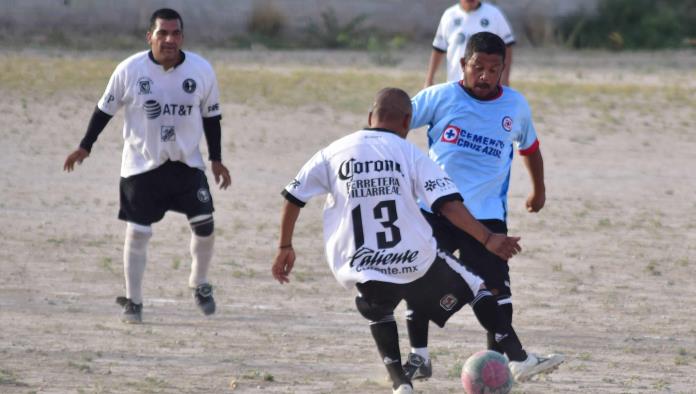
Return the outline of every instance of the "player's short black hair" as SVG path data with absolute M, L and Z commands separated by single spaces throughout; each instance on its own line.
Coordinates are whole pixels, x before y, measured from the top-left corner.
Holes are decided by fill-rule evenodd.
M 410 98 L 406 92 L 401 89 L 388 87 L 380 90 L 377 94 L 373 105 L 372 112 L 378 120 L 400 121 L 404 116 L 412 114 L 412 107 Z
M 169 20 L 173 20 L 178 19 L 182 32 L 184 27 L 182 18 L 178 12 L 172 9 L 167 8 L 163 8 L 155 11 L 152 15 L 150 19 L 149 31 L 152 32 L 155 27 L 157 19 Z
M 501 56 L 504 62 L 505 60 L 506 46 L 503 40 L 498 35 L 488 32 L 480 32 L 471 36 L 467 42 L 464 55 L 464 62 L 468 61 L 473 55 L 475 53 L 497 54 Z

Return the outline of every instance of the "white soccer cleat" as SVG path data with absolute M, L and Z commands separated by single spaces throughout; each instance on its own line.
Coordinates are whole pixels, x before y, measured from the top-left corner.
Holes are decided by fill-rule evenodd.
M 547 356 L 540 356 L 529 352 L 526 361 L 509 361 L 509 367 L 516 382 L 523 382 L 538 374 L 549 373 L 555 369 L 564 361 L 565 357 L 559 354 L 551 354 Z
M 412 394 L 414 393 L 413 388 L 411 385 L 405 383 L 403 384 L 402 384 L 397 388 L 393 390 L 393 394 Z

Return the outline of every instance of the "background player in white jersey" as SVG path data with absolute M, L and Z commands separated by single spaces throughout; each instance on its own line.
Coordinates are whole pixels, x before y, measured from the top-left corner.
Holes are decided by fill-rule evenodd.
M 378 93 L 368 119 L 369 127 L 339 139 L 314 155 L 302 168 L 296 178 L 282 191 L 286 199 L 282 212 L 279 246 L 272 268 L 273 276 L 281 283 L 287 283 L 296 259 L 291 237 L 302 206 L 313 196 L 328 193 L 324 210 L 324 237 L 328 263 L 336 279 L 346 288 L 357 288 L 356 306 L 361 314 L 370 321 L 370 328 L 379 352 L 393 382 L 394 393 L 412 393 L 411 382 L 401 365 L 397 327 L 393 314 L 394 309 L 403 298 L 420 313 L 440 326 L 466 303 L 470 303 L 481 325 L 497 333 L 499 342 L 510 358 L 513 371 L 529 375 L 542 371 L 535 359 L 527 356 L 514 332 L 480 278 L 469 271 L 450 255 L 438 249 L 430 227 L 420 211 L 417 198 L 426 203 L 432 210 L 445 216 L 459 229 L 469 234 L 485 248 L 503 258 L 509 258 L 520 250 L 517 238 L 491 232 L 473 218 L 465 207 L 455 185 L 443 171 L 414 145 L 405 140 L 411 119 L 411 105 L 408 95 L 400 89 L 386 88 Z
M 507 196 L 512 159 L 515 145 L 519 151 L 532 181 L 532 191 L 526 201 L 528 212 L 538 212 L 545 204 L 545 191 L 543 161 L 529 106 L 523 96 L 511 88 L 500 85 L 501 74 L 504 68 L 505 44 L 499 36 L 488 32 L 481 32 L 472 36 L 467 44 L 465 55 L 460 62 L 465 74 L 462 81 L 445 83 L 424 89 L 413 98 L 413 115 L 411 127 L 415 128 L 428 125 L 429 154 L 453 180 L 463 197 L 467 207 L 475 218 L 494 232 L 507 233 Z M 424 214 L 433 227 L 438 244 L 449 252 L 459 251 L 460 260 L 485 280 L 486 285 L 495 296 L 507 320 L 511 323 L 513 313 L 508 262 L 478 246 L 477 242 L 451 224 L 446 218 L 428 210 L 426 205 Z M 427 348 L 428 320 L 415 310 L 409 312 L 407 321 L 412 351 L 404 367 L 414 379 L 428 377 L 432 372 Z M 564 360 L 560 354 L 537 358 L 547 365 L 558 365 Z M 488 332 L 488 348 L 502 352 L 492 332 Z M 524 380 L 525 376 L 515 376 L 519 380 Z
M 505 66 L 501 80 L 502 85 L 509 85 L 509 78 L 512 62 L 512 46 L 515 42 L 515 38 L 509 23 L 499 8 L 491 4 L 477 0 L 460 0 L 457 4 L 447 9 L 442 16 L 433 42 L 433 46 L 425 81 L 425 87 L 433 85 L 436 73 L 446 56 L 447 81 L 459 81 L 462 77 L 462 71 L 459 60 L 463 57 L 466 44 L 473 34 L 484 31 L 495 33 L 503 39 L 506 44 Z
M 200 56 L 181 49 L 183 41 L 183 22 L 176 10 L 160 9 L 153 13 L 146 37 L 151 49 L 133 55 L 118 65 L 90 120 L 86 134 L 78 148 L 66 158 L 63 169 L 70 171 L 88 157 L 93 144 L 108 122 L 120 107 L 125 107 L 124 142 L 121 171 L 119 218 L 127 222 L 124 251 L 124 270 L 127 295 L 116 299 L 123 307 L 122 321 L 129 323 L 140 323 L 142 319 L 142 280 L 145 268 L 147 244 L 152 235 L 151 223 L 160 221 L 168 209 L 186 214 L 192 230 L 191 245 L 192 265 L 188 284 L 192 288 L 195 301 L 205 315 L 215 313 L 215 303 L 207 276 L 213 252 L 214 236 L 213 203 L 204 171 L 206 167 L 198 146 L 201 138 L 205 133 L 213 175 L 222 190 L 232 183 L 228 170 L 221 162 L 221 136 L 219 98 L 216 76 L 210 64 Z

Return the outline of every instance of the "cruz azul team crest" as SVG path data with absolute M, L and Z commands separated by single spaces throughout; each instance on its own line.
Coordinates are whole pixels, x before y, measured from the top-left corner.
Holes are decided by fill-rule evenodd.
M 448 125 L 443 132 L 441 136 L 441 141 L 447 143 L 457 144 L 459 137 L 461 133 L 461 129 L 453 125 Z

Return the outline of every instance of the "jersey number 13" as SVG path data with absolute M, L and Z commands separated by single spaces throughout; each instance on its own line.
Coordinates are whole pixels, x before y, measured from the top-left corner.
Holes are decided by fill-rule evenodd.
M 374 219 L 380 223 L 385 231 L 376 232 L 377 245 L 379 249 L 385 249 L 395 247 L 401 240 L 401 235 L 399 227 L 395 226 L 394 224 L 398 218 L 396 208 L 396 204 L 394 200 L 386 200 L 378 203 L 372 211 Z M 352 211 L 353 229 L 356 249 L 364 245 L 365 241 L 365 236 L 363 226 L 362 212 L 361 205 L 357 205 Z

